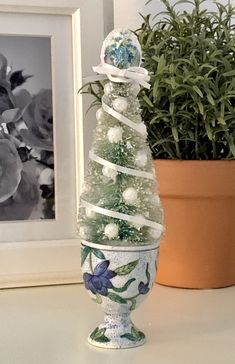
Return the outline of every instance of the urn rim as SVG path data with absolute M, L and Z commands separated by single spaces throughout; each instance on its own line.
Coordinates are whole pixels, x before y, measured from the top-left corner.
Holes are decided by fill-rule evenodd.
M 105 251 L 113 251 L 126 252 L 145 251 L 159 249 L 159 242 L 154 243 L 146 245 L 130 246 L 115 246 L 111 245 L 99 244 L 83 240 L 81 242 L 81 246 L 86 246 L 97 249 Z

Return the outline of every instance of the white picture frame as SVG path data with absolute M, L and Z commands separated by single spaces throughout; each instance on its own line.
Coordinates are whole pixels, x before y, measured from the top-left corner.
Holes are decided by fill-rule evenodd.
M 83 124 L 83 112 L 81 95 L 77 93 L 82 84 L 82 79 L 89 74 L 88 67 L 96 60 L 89 56 L 92 38 L 87 36 L 89 22 L 85 22 L 89 15 L 87 7 L 83 1 L 78 1 L 78 7 L 45 7 L 0 5 L 0 34 L 11 35 L 48 36 L 52 37 L 52 64 L 53 104 L 55 119 L 54 137 L 55 141 L 55 181 L 56 191 L 55 196 L 57 212 L 55 220 L 5 222 L 0 224 L 0 288 L 51 284 L 72 283 L 81 282 L 80 259 L 80 247 L 76 224 L 79 193 L 84 171 Z M 93 53 L 100 44 L 103 35 L 102 26 L 97 30 L 93 29 L 98 41 L 93 47 Z M 66 94 L 66 110 L 64 110 L 64 98 Z M 100 22 L 104 21 L 101 16 Z

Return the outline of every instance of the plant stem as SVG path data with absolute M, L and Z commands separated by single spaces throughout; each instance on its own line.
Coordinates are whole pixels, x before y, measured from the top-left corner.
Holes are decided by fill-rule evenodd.
M 214 140 L 212 140 L 213 155 L 213 159 L 217 159 L 217 157 L 216 144 Z
M 173 125 L 171 129 L 172 131 L 172 133 L 174 140 L 176 152 L 177 157 L 180 159 L 181 159 L 181 155 L 179 146 L 179 142 L 178 141 L 174 135 L 173 130 Z
M 176 140 L 175 143 L 175 144 L 177 156 L 180 160 L 181 158 L 181 154 L 179 146 L 179 144 Z
M 196 159 L 199 159 L 199 155 L 198 140 L 198 120 L 196 120 L 195 133 L 195 151 Z

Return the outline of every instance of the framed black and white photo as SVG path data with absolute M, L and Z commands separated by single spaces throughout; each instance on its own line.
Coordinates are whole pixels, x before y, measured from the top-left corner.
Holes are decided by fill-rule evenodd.
M 95 33 L 100 42 L 94 44 L 91 33 L 91 17 L 97 15 L 104 10 L 100 5 L 89 17 L 89 2 L 77 1 L 78 7 L 74 8 L 50 7 L 0 6 L 0 287 L 22 286 L 40 284 L 76 282 L 80 280 L 80 249 L 77 234 L 77 212 L 79 191 L 84 172 L 83 149 L 83 112 L 81 96 L 77 92 L 82 84 L 82 78 L 88 75 L 95 59 L 93 54 L 97 54 L 103 38 L 103 20 L 101 16 Z
M 0 163 L 1 167 L 0 198 L 0 222 L 47 219 L 55 219 L 56 204 L 55 197 L 54 166 L 53 110 L 52 97 L 52 83 L 51 38 L 38 36 L 0 35 Z

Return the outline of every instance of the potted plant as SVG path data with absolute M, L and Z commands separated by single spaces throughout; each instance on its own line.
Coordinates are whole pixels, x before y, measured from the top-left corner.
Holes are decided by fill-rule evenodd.
M 150 146 L 155 160 L 160 186 L 160 191 L 165 212 L 166 231 L 165 244 L 161 247 L 158 275 L 158 281 L 164 284 L 183 287 L 204 288 L 227 286 L 235 283 L 235 226 L 234 222 L 235 206 L 235 42 L 234 32 L 235 27 L 232 21 L 234 10 L 233 6 L 216 3 L 217 11 L 211 12 L 202 7 L 202 0 L 194 0 L 190 2 L 192 6 L 191 11 L 179 10 L 167 0 L 162 0 L 165 6 L 164 18 L 159 18 L 151 25 L 149 16 L 145 17 L 141 28 L 137 32 L 143 51 L 144 65 L 151 73 L 151 88 L 149 92 L 143 89 L 141 97 L 143 119 L 147 126 Z M 187 6 L 188 1 L 180 1 L 181 6 Z
M 235 210 L 235 41 L 234 33 L 235 27 L 231 19 L 235 12 L 230 4 L 224 5 L 216 2 L 217 12 L 207 11 L 200 0 L 180 1 L 172 5 L 169 0 L 161 0 L 165 7 L 165 12 L 154 17 L 146 16 L 142 25 L 136 32 L 143 51 L 144 66 L 151 75 L 151 90 L 142 89 L 139 95 L 142 111 L 142 118 L 145 122 L 148 132 L 148 139 L 158 174 L 160 193 L 165 213 L 166 235 L 160 251 L 159 267 L 157 279 L 159 283 L 178 287 L 201 288 L 224 287 L 235 283 L 235 226 L 234 222 Z M 96 97 L 94 105 L 99 102 L 101 87 L 100 80 L 95 90 L 93 84 L 88 85 L 86 92 L 91 93 Z M 179 10 L 189 3 L 192 10 Z

